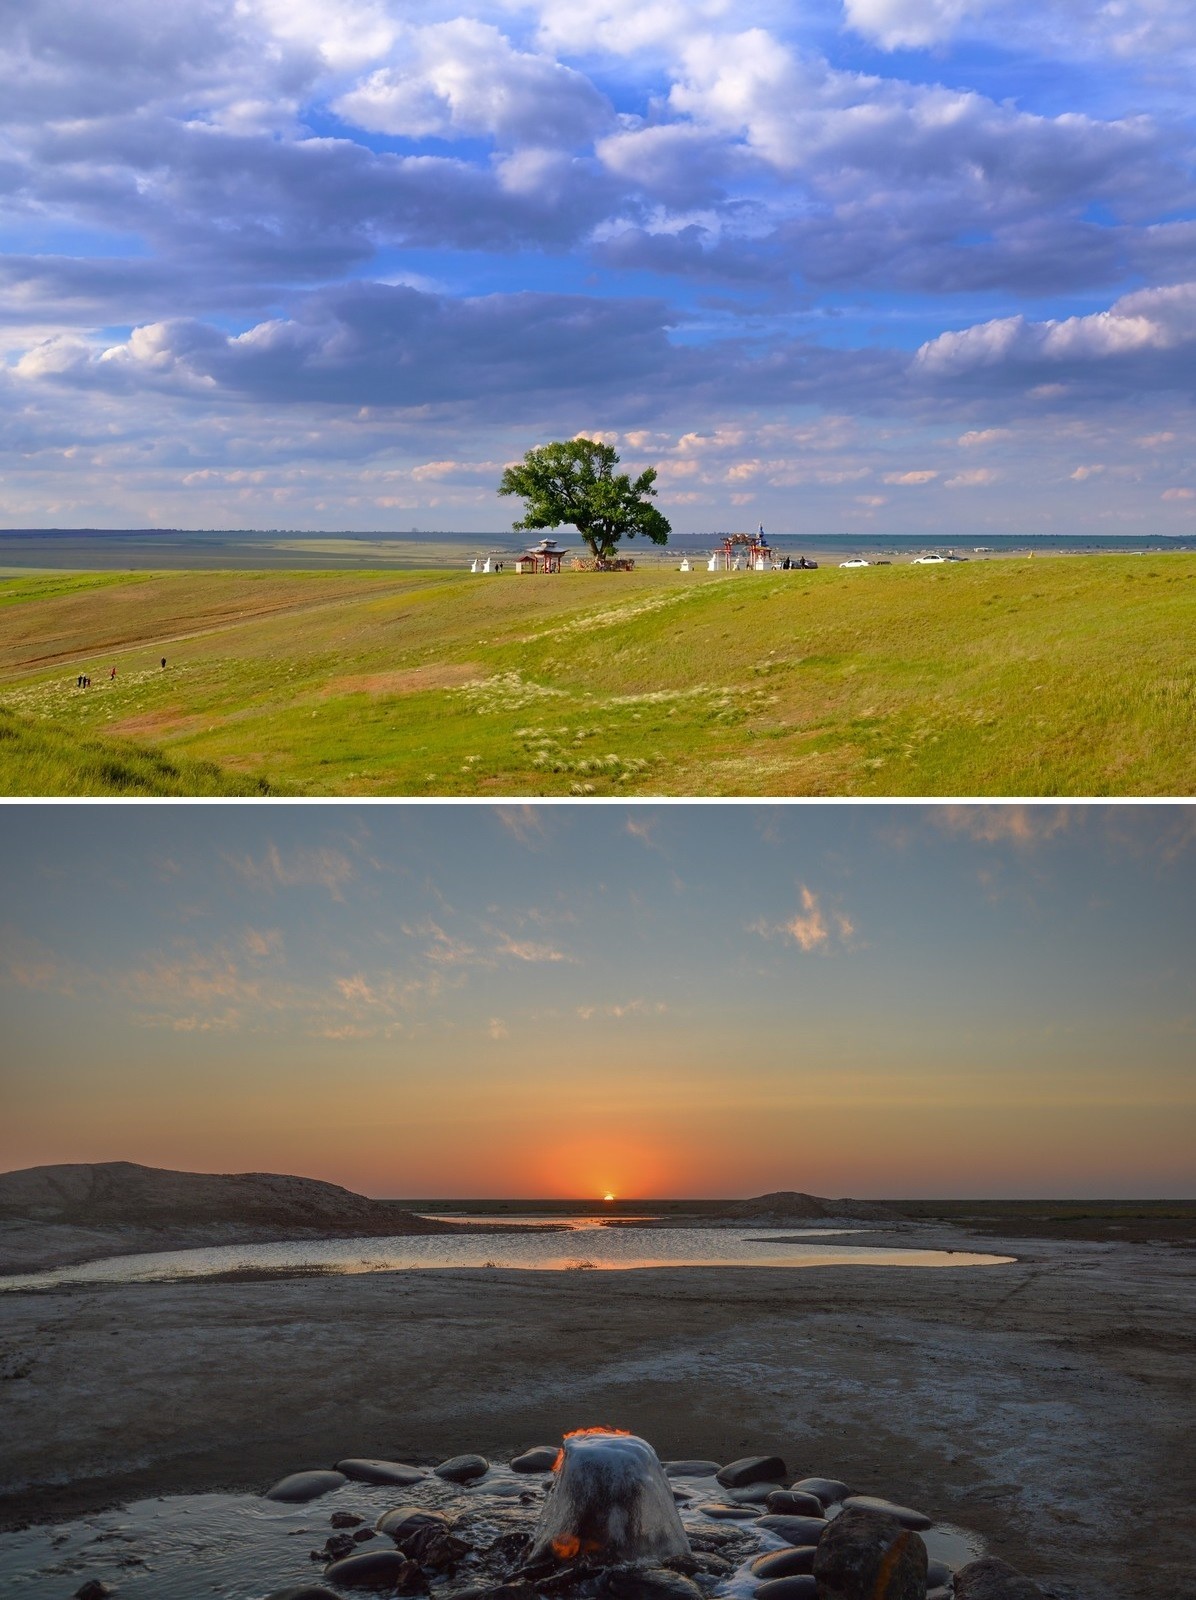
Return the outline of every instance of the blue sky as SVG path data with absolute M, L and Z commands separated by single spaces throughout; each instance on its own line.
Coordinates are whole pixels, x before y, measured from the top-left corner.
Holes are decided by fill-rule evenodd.
M 0 204 L 3 208 L 0 521 L 13 525 L 503 528 L 510 512 L 492 493 L 503 465 L 532 444 L 585 431 L 615 441 L 629 464 L 659 467 L 662 507 L 680 531 L 765 523 L 779 532 L 1191 533 L 1196 506 L 1191 393 L 1196 359 L 1196 199 L 1191 88 L 1196 32 L 1191 0 L 873 0 L 593 0 L 195 0 L 183 8 L 142 0 L 9 0 L 0 55 Z
M 784 1187 L 830 1194 L 1190 1195 L 1196 1183 L 1196 1026 L 1190 984 L 1196 915 L 1196 831 L 1185 807 L 350 807 L 8 807 L 0 858 L 6 892 L 0 939 L 0 998 L 8 1046 L 0 1168 L 73 1160 L 128 1159 L 201 1170 L 291 1170 L 384 1194 L 757 1193 Z

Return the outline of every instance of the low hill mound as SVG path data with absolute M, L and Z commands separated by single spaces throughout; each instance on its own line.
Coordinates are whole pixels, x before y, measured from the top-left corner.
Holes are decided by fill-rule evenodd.
M 0 1219 L 86 1227 L 134 1226 L 140 1228 L 208 1227 L 223 1224 L 255 1229 L 300 1229 L 345 1235 L 450 1232 L 453 1226 L 418 1217 L 396 1202 L 371 1199 L 339 1186 L 313 1179 L 269 1173 L 209 1174 L 158 1169 L 126 1162 L 42 1166 L 0 1174 Z
M 734 1203 L 727 1207 L 728 1214 L 745 1219 L 786 1222 L 845 1218 L 861 1220 L 900 1220 L 899 1213 L 879 1203 L 849 1199 L 830 1199 L 801 1192 L 781 1191 Z

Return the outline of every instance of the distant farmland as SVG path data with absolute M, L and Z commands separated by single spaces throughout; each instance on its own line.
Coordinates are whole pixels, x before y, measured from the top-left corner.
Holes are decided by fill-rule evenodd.
M 1192 795 L 1196 784 L 1196 555 L 1163 554 L 741 575 L 640 571 L 631 574 L 475 577 L 465 572 L 157 573 L 42 574 L 0 582 L 0 793 L 11 795 L 110 793 L 373 795 L 693 795 L 697 796 Z

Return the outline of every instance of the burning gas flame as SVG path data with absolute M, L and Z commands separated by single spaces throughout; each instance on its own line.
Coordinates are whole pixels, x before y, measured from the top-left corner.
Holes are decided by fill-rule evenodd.
M 559 1561 L 572 1560 L 580 1554 L 589 1554 L 600 1550 L 599 1541 L 591 1540 L 582 1541 L 576 1534 L 569 1533 L 556 1536 L 552 1541 L 552 1551 Z

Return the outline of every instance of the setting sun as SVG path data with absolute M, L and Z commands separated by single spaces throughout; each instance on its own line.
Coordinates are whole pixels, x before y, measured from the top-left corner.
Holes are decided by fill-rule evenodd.
M 603 1200 L 606 1202 L 611 1202 L 616 1198 L 614 1194 L 607 1191 L 603 1196 Z

